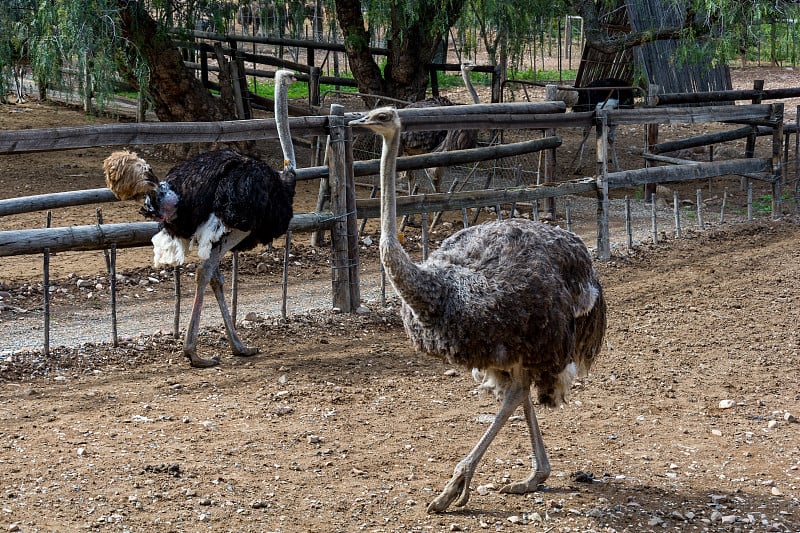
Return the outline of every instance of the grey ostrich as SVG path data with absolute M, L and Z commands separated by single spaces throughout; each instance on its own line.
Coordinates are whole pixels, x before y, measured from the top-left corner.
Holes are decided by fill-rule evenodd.
M 443 152 L 473 148 L 477 146 L 478 130 L 472 129 L 462 130 L 432 130 L 404 132 L 401 135 L 401 150 L 406 155 L 417 155 L 426 153 Z M 479 97 L 470 79 L 470 73 L 477 65 L 469 60 L 461 64 L 461 76 L 474 104 L 480 103 Z M 406 108 L 422 108 L 458 105 L 445 96 L 438 96 L 424 99 L 410 104 Z M 445 171 L 444 167 L 437 167 L 430 172 L 431 180 L 434 190 L 438 191 Z M 413 193 L 415 184 L 415 178 L 413 171 L 408 173 L 409 191 Z
M 493 391 L 502 404 L 492 423 L 469 454 L 458 464 L 443 491 L 428 505 L 428 512 L 442 512 L 452 503 L 462 507 L 469 500 L 469 485 L 478 464 L 494 437 L 518 406 L 522 405 L 529 430 L 534 456 L 533 470 L 527 479 L 504 486 L 500 492 L 521 494 L 533 491 L 550 476 L 550 466 L 531 400 L 531 385 L 536 387 L 539 403 L 551 407 L 561 404 L 576 375 L 586 373 L 601 348 L 606 325 L 606 305 L 600 283 L 587 248 L 577 236 L 562 229 L 522 219 L 492 222 L 463 229 L 450 237 L 422 264 L 414 264 L 397 238 L 395 175 L 401 125 L 396 109 L 388 107 L 375 110 L 349 125 L 367 128 L 383 136 L 381 172 L 381 224 L 380 253 L 383 266 L 401 301 L 401 314 L 407 334 L 416 349 L 473 370 L 473 375 L 482 381 L 480 388 Z
M 209 367 L 219 364 L 219 357 L 205 359 L 197 356 L 197 339 L 205 289 L 209 284 L 217 300 L 234 355 L 249 356 L 258 352 L 257 348 L 245 346 L 237 333 L 225 301 L 220 261 L 227 252 L 252 249 L 259 243 L 267 244 L 287 231 L 293 212 L 292 207 L 295 191 L 295 157 L 288 126 L 288 86 L 296 79 L 291 71 L 281 70 L 276 73 L 275 98 L 275 118 L 284 155 L 284 169 L 279 173 L 261 160 L 230 150 L 221 150 L 202 153 L 172 168 L 163 181 L 156 183 L 149 166 L 133 154 L 122 152 L 113 153 L 104 163 L 107 184 L 118 198 L 136 198 L 146 187 L 145 202 L 141 212 L 144 216 L 161 222 L 163 229 L 153 237 L 155 266 L 183 264 L 189 243 L 196 243 L 201 262 L 196 271 L 196 290 L 191 316 L 184 341 L 183 351 L 193 367 Z

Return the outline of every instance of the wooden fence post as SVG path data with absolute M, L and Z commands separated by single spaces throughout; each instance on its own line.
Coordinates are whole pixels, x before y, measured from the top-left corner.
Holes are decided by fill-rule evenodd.
M 320 106 L 321 101 L 320 78 L 323 70 L 319 67 L 311 66 L 309 68 L 309 82 L 308 86 L 309 90 L 309 102 L 311 106 Z
M 347 146 L 352 141 L 351 130 L 345 125 L 344 106 L 332 103 L 329 118 L 329 137 L 327 157 L 329 169 L 331 192 L 331 209 L 334 220 L 331 234 L 333 251 L 332 264 L 332 279 L 333 307 L 345 312 L 352 312 L 359 306 L 358 290 L 351 287 L 351 281 L 358 282 L 357 234 L 356 229 L 354 184 L 352 158 L 352 149 Z M 352 195 L 352 211 L 348 206 L 348 198 Z M 355 277 L 350 273 L 355 269 Z M 348 150 L 351 155 L 348 162 Z M 351 244 L 351 238 L 357 242 Z M 355 257 L 350 255 L 356 253 Z
M 645 125 L 646 141 L 646 153 L 652 153 L 654 148 L 658 143 L 659 125 L 655 123 Z M 653 84 L 648 87 L 647 105 L 652 106 L 656 105 L 657 100 L 660 89 L 659 85 Z M 656 191 L 656 183 L 648 183 L 643 186 L 643 196 L 646 203 Z M 652 163 L 645 157 L 645 168 L 649 167 Z
M 782 214 L 782 182 L 783 168 L 782 161 L 783 127 L 784 103 L 776 103 L 772 105 L 772 111 L 770 119 L 773 130 L 772 163 L 772 219 L 780 218 Z
M 608 169 L 607 160 L 608 136 L 608 113 L 606 109 L 599 109 L 597 112 L 598 126 L 601 130 L 601 134 L 597 140 L 597 164 L 598 170 L 596 179 L 598 199 L 597 210 L 597 256 L 599 260 L 606 261 L 610 259 L 609 199 Z
M 745 152 L 745 158 L 753 158 L 755 153 L 755 148 L 757 136 L 757 126 L 753 125 L 751 134 L 747 138 Z M 760 104 L 762 101 L 762 92 L 764 88 L 764 80 L 754 80 L 753 85 L 753 91 L 759 91 L 759 93 L 752 98 L 751 103 L 754 104 Z M 749 178 L 742 176 L 741 179 L 741 184 L 742 190 L 747 190 Z
M 537 185 L 544 183 L 552 183 L 555 178 L 557 170 L 557 155 L 556 148 L 542 151 L 544 159 L 543 171 L 544 177 L 540 175 L 537 181 Z M 548 84 L 545 88 L 545 101 L 557 101 L 557 85 L 553 84 Z M 556 198 L 547 198 L 545 210 L 553 221 L 556 217 Z M 543 136 L 548 137 L 556 136 L 556 129 L 548 129 L 543 131 Z

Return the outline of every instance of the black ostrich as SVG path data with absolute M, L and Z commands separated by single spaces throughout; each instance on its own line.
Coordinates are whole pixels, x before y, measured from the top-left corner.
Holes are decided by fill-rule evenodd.
M 429 504 L 428 512 L 443 512 L 452 502 L 461 507 L 469 501 L 469 485 L 478 464 L 496 434 L 520 404 L 524 410 L 534 454 L 534 467 L 528 479 L 502 487 L 502 493 L 525 493 L 535 491 L 550 475 L 550 466 L 533 407 L 530 388 L 535 385 L 540 405 L 559 406 L 577 374 L 587 372 L 600 350 L 606 326 L 606 302 L 587 247 L 575 234 L 562 229 L 522 219 L 511 219 L 469 227 L 452 235 L 422 264 L 413 263 L 397 238 L 395 175 L 401 125 L 396 109 L 388 107 L 377 109 L 349 124 L 369 129 L 383 136 L 381 175 L 381 261 L 401 301 L 401 314 L 405 329 L 416 349 L 471 369 L 482 381 L 481 388 L 493 391 L 503 402 L 492 424 L 470 453 L 459 463 L 442 493 Z
M 261 160 L 230 150 L 220 150 L 203 153 L 173 167 L 162 181 L 146 192 L 144 206 L 140 211 L 145 217 L 160 221 L 164 228 L 153 237 L 155 265 L 182 265 L 190 243 L 196 244 L 201 262 L 196 271 L 196 290 L 191 317 L 185 337 L 183 351 L 193 367 L 209 367 L 219 364 L 219 358 L 204 359 L 197 355 L 197 337 L 205 289 L 210 284 L 218 303 L 234 355 L 249 356 L 258 352 L 257 348 L 245 346 L 238 335 L 225 302 L 220 261 L 227 252 L 252 249 L 259 243 L 267 244 L 287 231 L 293 212 L 292 207 L 295 191 L 295 157 L 289 133 L 287 96 L 288 86 L 296 79 L 291 71 L 279 70 L 275 78 L 275 118 L 284 154 L 284 171 L 278 172 Z M 105 161 L 107 183 L 119 198 L 136 197 L 144 184 L 154 184 L 148 164 L 126 152 L 116 152 Z M 126 171 L 136 167 L 135 173 Z
M 634 92 L 624 80 L 613 78 L 594 80 L 586 85 L 586 89 L 578 92 L 578 99 L 573 107 L 573 111 L 581 112 L 594 111 L 598 109 L 612 109 L 633 107 L 634 101 Z M 615 142 L 616 125 L 611 125 L 608 131 L 608 147 L 611 152 L 612 160 L 615 170 L 619 172 L 620 168 L 615 148 Z M 577 155 L 578 163 L 575 169 L 576 174 L 580 172 L 585 145 L 591 132 L 591 127 L 583 129 L 583 137 Z M 598 138 L 601 133 L 597 131 Z

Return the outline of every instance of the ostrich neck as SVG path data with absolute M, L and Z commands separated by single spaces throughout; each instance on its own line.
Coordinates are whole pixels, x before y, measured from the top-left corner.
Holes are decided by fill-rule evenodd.
M 297 168 L 295 155 L 289 127 L 288 98 L 288 85 L 277 79 L 276 84 L 279 89 L 275 95 L 275 114 L 276 126 L 285 162 L 288 161 L 292 168 Z
M 400 133 L 398 130 L 394 136 L 384 137 L 381 161 L 381 226 L 380 249 L 381 262 L 393 286 L 405 303 L 420 316 L 436 313 L 441 290 L 437 290 L 439 284 L 434 275 L 413 262 L 398 240 L 396 202 L 396 162 L 400 141 Z
M 470 78 L 470 72 L 462 69 L 462 78 L 466 87 L 470 94 L 474 104 L 479 104 L 480 102 L 479 97 L 476 90 L 473 85 Z

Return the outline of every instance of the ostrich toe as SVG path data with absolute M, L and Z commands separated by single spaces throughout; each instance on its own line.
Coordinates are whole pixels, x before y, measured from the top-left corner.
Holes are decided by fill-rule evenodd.
M 453 477 L 448 482 L 440 495 L 429 504 L 427 508 L 427 513 L 435 513 L 445 511 L 455 500 L 455 506 L 460 507 L 466 505 L 470 496 L 470 492 L 469 483 L 473 474 L 462 464 L 456 466 Z
M 255 347 L 242 346 L 242 347 L 235 349 L 233 353 L 235 356 L 242 357 L 250 357 L 260 352 L 259 348 Z
M 549 476 L 542 472 L 535 472 L 530 477 L 523 481 L 515 482 L 504 486 L 500 489 L 500 493 L 511 494 L 524 494 L 537 491 L 547 478 Z
M 184 355 L 190 360 L 190 366 L 197 368 L 207 368 L 216 366 L 220 364 L 220 358 L 216 356 L 209 358 L 202 358 L 198 356 L 193 352 L 184 351 Z

